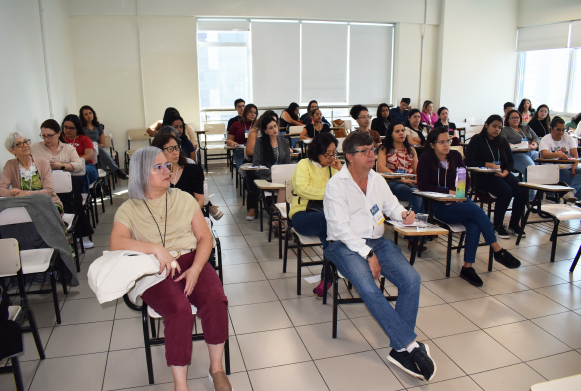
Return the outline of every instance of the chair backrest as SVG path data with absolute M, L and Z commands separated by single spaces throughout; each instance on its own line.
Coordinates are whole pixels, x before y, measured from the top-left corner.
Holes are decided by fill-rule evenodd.
M 0 212 L 0 226 L 15 224 L 19 224 L 23 223 L 32 222 L 32 221 L 25 207 L 16 207 L 12 208 L 7 208 Z
M 141 128 L 143 129 L 129 129 L 127 132 L 127 139 L 130 141 L 149 140 L 149 134 L 147 134 L 146 129 Z
M 207 205 L 209 202 L 209 193 L 208 184 L 206 180 L 205 179 L 203 183 L 204 199 L 204 205 Z
M 111 135 L 107 134 L 105 134 L 105 137 L 104 148 L 107 148 L 114 149 L 113 143 Z
M 482 118 L 466 118 L 465 122 L 469 125 L 471 126 L 475 126 L 484 125 L 484 122 Z
M 300 135 L 305 126 L 290 126 L 288 129 L 290 135 Z
M 463 158 L 465 157 L 464 153 L 464 149 L 463 146 L 459 145 L 457 146 L 450 146 L 451 151 L 452 150 L 455 150 L 459 152 Z
M 337 138 L 338 142 L 337 149 L 338 152 L 343 152 L 342 146 L 343 142 L 345 139 L 345 137 L 341 138 Z
M 204 130 L 206 133 L 206 135 L 211 134 L 220 134 L 224 135 L 226 132 L 226 125 L 223 123 L 206 123 L 204 126 Z
M 59 170 L 52 171 L 53 183 L 55 193 L 70 193 L 72 190 L 72 184 L 71 173 L 67 171 Z
M 348 119 L 349 120 L 345 120 L 343 125 L 347 132 L 348 134 L 351 131 L 352 127 L 352 121 Z
M 543 165 L 532 165 L 527 167 L 526 172 L 526 181 L 531 183 L 547 185 L 551 184 L 555 184 L 559 182 L 559 165 L 555 164 L 547 164 Z
M 290 206 L 292 204 L 293 196 L 293 188 L 292 179 L 288 179 L 285 183 L 286 197 L 286 204 L 287 202 Z
M 272 182 L 275 183 L 284 184 L 289 179 L 290 179 L 295 169 L 297 164 L 280 164 L 278 165 L 273 165 L 271 168 L 272 178 Z
M 99 146 L 97 142 L 93 142 L 93 164 L 96 165 L 97 165 L 98 161 L 98 150 Z
M 2 254 L 2 258 L 0 262 L 0 277 L 6 277 L 16 275 L 20 269 L 21 265 L 18 241 L 13 238 L 7 238 L 5 239 L 0 239 L 0 253 Z

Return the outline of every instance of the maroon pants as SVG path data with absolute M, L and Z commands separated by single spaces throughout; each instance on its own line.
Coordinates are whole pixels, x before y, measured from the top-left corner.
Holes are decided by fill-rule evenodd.
M 184 293 L 186 282 L 185 278 L 178 282 L 173 281 L 171 276 L 145 291 L 142 296 L 143 301 L 164 318 L 166 355 L 167 364 L 171 366 L 185 366 L 190 364 L 192 351 L 192 335 L 195 318 L 192 314 L 191 303 L 197 308 L 197 314 L 201 319 L 205 342 L 211 344 L 220 344 L 225 342 L 228 337 L 228 315 L 227 310 L 228 302 L 218 275 L 211 265 L 207 263 L 202 270 L 192 293 L 189 298 Z M 183 273 L 190 268 L 194 260 L 195 250 L 176 259 Z M 180 275 L 176 270 L 176 278 Z

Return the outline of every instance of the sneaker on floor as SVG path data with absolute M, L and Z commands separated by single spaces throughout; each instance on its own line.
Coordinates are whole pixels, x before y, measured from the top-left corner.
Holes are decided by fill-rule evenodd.
M 475 271 L 473 267 L 462 267 L 460 275 L 461 278 L 467 281 L 471 284 L 475 286 L 480 287 L 483 285 L 483 281 L 480 278 Z
M 209 212 L 210 214 L 216 221 L 220 219 L 224 214 L 223 212 L 219 210 L 217 206 L 212 205 L 209 209 Z
M 256 215 L 256 212 L 253 208 L 250 212 L 249 210 L 246 216 L 246 220 L 251 221 L 253 221 L 255 219 Z
M 510 235 L 506 228 L 506 225 L 502 224 L 504 225 L 494 227 L 494 232 L 496 236 L 501 238 L 503 239 L 507 239 L 511 236 Z
M 576 202 L 577 200 L 574 193 L 572 191 L 568 191 L 570 192 L 565 193 L 562 198 L 565 202 Z
M 387 356 L 388 361 L 389 361 L 409 375 L 417 379 L 421 380 L 425 380 L 424 376 L 412 358 L 412 354 L 407 352 L 407 350 L 402 352 L 398 352 L 392 348 L 390 352 Z M 416 350 L 419 348 L 415 348 L 412 352 Z
M 434 377 L 436 373 L 437 369 L 436 365 L 429 353 L 429 346 L 419 342 L 418 343 L 420 346 L 413 349 L 410 354 L 412 360 L 417 366 L 426 381 L 431 381 Z
M 119 179 L 125 180 L 129 179 L 129 176 L 122 171 L 120 169 L 116 171 L 116 174 Z
M 518 237 L 519 233 L 520 233 L 521 229 L 520 227 L 510 227 L 509 225 L 508 230 L 508 231 L 510 234 Z M 526 231 L 525 233 L 523 229 L 522 234 L 522 238 L 526 238 Z
M 324 283 L 322 279 L 319 284 L 316 288 L 313 289 L 313 293 L 319 297 L 323 297 L 324 295 Z M 332 283 L 327 283 L 327 291 L 329 291 L 331 287 Z
M 94 243 L 90 241 L 89 237 L 84 237 L 82 238 L 83 242 L 83 247 L 86 249 L 94 248 Z M 79 242 L 79 240 L 77 237 L 77 242 Z
M 499 263 L 510 269 L 518 268 L 521 264 L 521 262 L 517 259 L 505 249 L 503 249 L 499 251 L 494 253 L 494 259 Z

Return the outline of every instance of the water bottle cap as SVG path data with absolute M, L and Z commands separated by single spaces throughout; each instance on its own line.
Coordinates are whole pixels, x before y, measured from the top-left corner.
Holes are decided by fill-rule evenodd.
M 466 173 L 466 169 L 462 167 L 459 167 L 457 170 L 458 173 Z

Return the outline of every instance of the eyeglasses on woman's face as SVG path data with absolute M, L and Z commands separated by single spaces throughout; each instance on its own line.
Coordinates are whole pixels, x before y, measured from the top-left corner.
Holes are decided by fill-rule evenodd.
M 74 131 L 78 130 L 75 128 L 77 127 L 72 126 L 74 127 L 70 127 L 65 125 L 64 127 L 63 125 L 63 130 Z
M 13 145 L 17 148 L 21 148 L 25 146 L 23 145 L 27 145 L 27 146 L 31 144 L 31 140 L 29 139 L 25 139 L 25 140 L 17 142 Z
M 57 133 L 49 134 L 42 134 L 42 132 L 39 136 L 43 139 L 48 140 L 53 138 Z
M 451 145 L 453 141 L 454 140 L 441 140 L 437 141 L 437 145 L 438 144 L 442 146 L 447 145 L 445 144 Z
M 373 147 L 371 148 L 360 150 L 356 150 L 358 151 L 353 152 L 353 154 L 361 153 L 362 155 L 366 156 L 374 154 L 377 150 L 377 148 Z
M 169 163 L 163 163 L 155 164 L 153 167 L 156 172 L 160 174 L 161 174 L 165 173 L 165 169 L 167 169 L 170 173 L 172 170 L 172 163 L 168 162 Z
M 178 145 L 174 145 L 176 146 L 171 146 L 163 148 L 163 150 L 169 152 L 167 153 L 171 153 L 175 151 L 179 151 L 180 150 L 180 146 Z
M 513 121 L 514 120 L 518 121 L 520 118 L 521 117 L 512 116 L 508 118 L 510 119 L 509 120 Z
M 328 152 L 322 155 L 326 158 L 329 159 L 337 157 L 337 155 L 338 155 L 336 150 L 330 152 Z

